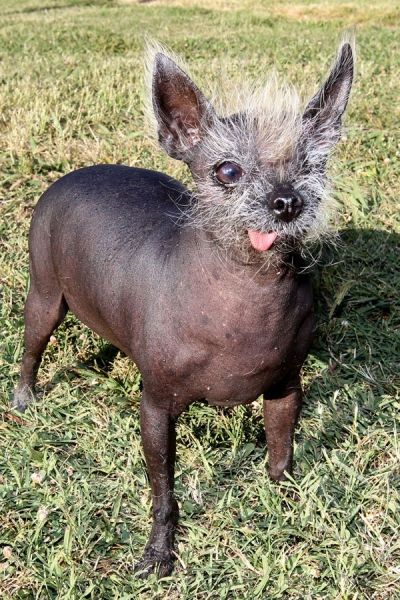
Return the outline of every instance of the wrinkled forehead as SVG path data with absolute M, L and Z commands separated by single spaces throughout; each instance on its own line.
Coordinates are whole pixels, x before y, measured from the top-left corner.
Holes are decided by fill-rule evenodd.
M 236 159 L 252 163 L 256 162 L 261 166 L 269 167 L 281 163 L 286 163 L 292 160 L 297 156 L 303 133 L 300 114 L 287 112 L 275 113 L 251 113 L 243 111 L 224 117 L 218 118 L 218 122 L 209 131 L 208 148 L 211 156 L 216 157 L 219 153 L 224 158 Z

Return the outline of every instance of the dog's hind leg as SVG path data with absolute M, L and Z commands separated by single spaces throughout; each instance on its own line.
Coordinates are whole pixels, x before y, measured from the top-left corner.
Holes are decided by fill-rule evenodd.
M 22 360 L 20 379 L 13 397 L 12 406 L 23 412 L 29 403 L 34 399 L 34 390 L 36 378 L 42 355 L 54 330 L 58 327 L 65 317 L 68 307 L 61 292 L 53 288 L 39 291 L 33 280 L 31 284 L 24 310 L 25 332 L 24 338 L 25 348 Z

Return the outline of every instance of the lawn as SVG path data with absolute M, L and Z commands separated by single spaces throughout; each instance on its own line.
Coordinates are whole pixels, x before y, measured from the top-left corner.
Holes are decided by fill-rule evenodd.
M 178 1 L 0 0 L 0 294 L 0 595 L 2 599 L 126 600 L 131 599 L 385 599 L 400 598 L 400 446 L 399 315 L 400 79 L 400 11 L 396 2 L 331 1 L 297 2 L 264 0 Z M 139 558 L 150 529 L 150 496 L 139 434 L 139 374 L 132 364 L 70 315 L 53 337 L 39 374 L 39 401 L 22 416 L 10 410 L 9 399 L 17 379 L 23 334 L 23 304 L 28 284 L 27 236 L 31 214 L 41 191 L 66 172 L 92 163 L 115 162 L 163 170 L 187 182 L 189 176 L 182 166 L 163 155 L 146 135 L 143 114 L 143 40 L 146 33 L 167 45 L 190 64 L 192 75 L 206 90 L 215 89 L 221 79 L 248 77 L 260 83 L 272 67 L 311 96 L 328 67 L 341 34 L 348 26 L 357 28 L 358 74 L 346 121 L 346 134 L 333 163 L 341 244 L 323 254 L 315 277 L 319 323 L 318 335 L 303 372 L 306 400 L 295 443 L 295 480 L 279 488 L 268 480 L 261 403 L 225 410 L 195 404 L 179 421 L 176 492 L 181 508 L 175 573 L 169 579 L 141 581 L 133 576 L 132 565 Z

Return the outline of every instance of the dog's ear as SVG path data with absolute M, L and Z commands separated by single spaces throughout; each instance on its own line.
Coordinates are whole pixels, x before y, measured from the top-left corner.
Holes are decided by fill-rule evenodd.
M 213 110 L 209 102 L 185 72 L 170 58 L 159 51 L 155 56 L 152 77 L 152 97 L 153 109 L 156 117 L 159 143 L 171 157 L 187 162 L 190 158 L 193 148 L 199 143 L 206 124 L 213 114 Z
M 306 107 L 303 116 L 303 122 L 307 129 L 307 133 L 312 139 L 312 143 L 317 146 L 320 151 L 329 151 L 334 144 L 340 139 L 342 116 L 346 108 L 349 99 L 354 73 L 354 56 L 353 49 L 350 43 L 346 42 L 341 45 L 335 62 L 327 79 L 320 89 L 310 101 Z

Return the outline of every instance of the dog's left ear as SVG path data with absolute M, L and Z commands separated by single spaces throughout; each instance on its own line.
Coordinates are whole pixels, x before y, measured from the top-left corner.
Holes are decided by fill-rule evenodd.
M 307 128 L 307 132 L 313 139 L 313 143 L 318 145 L 321 151 L 325 150 L 328 151 L 340 138 L 342 116 L 346 108 L 349 99 L 354 73 L 354 55 L 352 47 L 350 43 L 344 42 L 340 48 L 334 65 L 326 81 L 317 93 L 307 105 L 303 115 L 303 122 Z
M 152 85 L 152 95 L 153 109 L 156 117 L 159 143 L 171 157 L 186 162 L 190 161 L 192 150 L 200 140 L 206 124 L 214 113 L 210 103 L 185 72 L 170 58 L 159 51 L 155 56 L 153 68 Z

